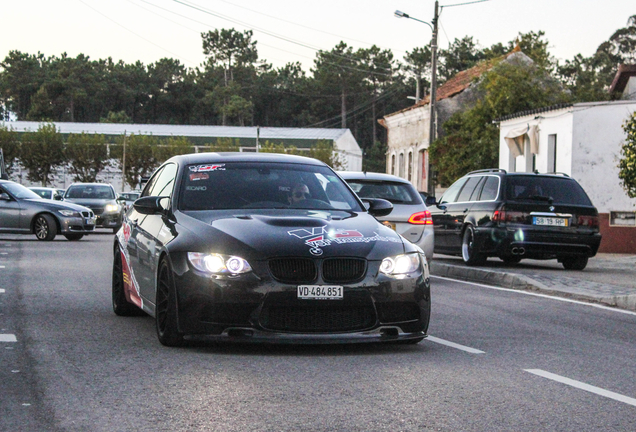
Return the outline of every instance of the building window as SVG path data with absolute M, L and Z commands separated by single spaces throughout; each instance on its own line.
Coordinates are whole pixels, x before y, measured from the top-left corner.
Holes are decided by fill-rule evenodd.
M 400 178 L 404 178 L 404 154 L 402 153 L 400 153 L 398 159 L 398 175 Z
M 411 152 L 409 152 L 408 159 L 408 167 L 407 169 L 408 175 L 407 177 L 408 181 L 412 181 L 413 160 L 413 153 Z
M 395 175 L 395 172 L 396 158 L 394 153 L 391 157 L 391 174 L 394 175 Z
M 557 134 L 549 134 L 548 137 L 548 149 L 547 154 L 548 158 L 547 165 L 547 172 L 557 172 Z

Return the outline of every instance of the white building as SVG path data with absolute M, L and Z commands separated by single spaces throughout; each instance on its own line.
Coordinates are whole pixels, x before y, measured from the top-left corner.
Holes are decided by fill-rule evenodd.
M 339 169 L 353 171 L 362 171 L 362 151 L 349 129 L 301 128 L 215 126 L 185 125 L 130 124 L 53 122 L 60 134 L 79 134 L 83 133 L 103 135 L 114 144 L 116 138 L 125 135 L 152 135 L 156 137 L 186 137 L 192 142 L 194 146 L 214 143 L 217 138 L 228 138 L 238 140 L 241 151 L 252 152 L 256 151 L 257 142 L 261 145 L 268 141 L 274 144 L 284 144 L 288 146 L 294 146 L 300 150 L 307 150 L 320 141 L 326 141 L 333 144 L 334 152 L 344 165 Z M 40 122 L 17 121 L 0 123 L 12 130 L 18 132 L 36 132 L 40 126 Z M 112 183 L 117 187 L 121 184 L 121 176 L 119 171 L 115 172 L 109 170 L 97 178 Z M 63 183 L 55 186 L 65 187 L 68 180 L 64 178 Z
M 619 100 L 621 101 L 585 103 L 562 105 L 519 113 L 500 119 L 499 167 L 510 172 L 558 172 L 567 174 L 579 182 L 599 211 L 600 229 L 603 237 L 599 252 L 636 253 L 636 199 L 629 198 L 618 177 L 621 145 L 626 141 L 626 134 L 622 127 L 626 119 L 636 112 L 636 100 Z

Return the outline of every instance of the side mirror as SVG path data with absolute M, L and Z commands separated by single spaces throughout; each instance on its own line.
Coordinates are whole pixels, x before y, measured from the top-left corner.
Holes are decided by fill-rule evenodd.
M 3 192 L 1 193 L 0 194 L 0 200 L 6 201 L 10 201 L 11 199 L 9 195 L 7 193 Z
M 165 213 L 165 208 L 161 205 L 161 201 L 169 197 L 146 196 L 138 199 L 134 202 L 133 206 L 136 211 L 142 214 L 150 215 L 157 214 L 161 214 Z
M 383 199 L 375 198 L 363 198 L 362 201 L 368 204 L 368 213 L 375 217 L 380 217 L 385 216 L 391 213 L 393 209 L 393 205 L 388 201 Z
M 62 201 L 63 199 L 63 197 L 61 195 L 57 194 L 54 195 L 54 200 Z

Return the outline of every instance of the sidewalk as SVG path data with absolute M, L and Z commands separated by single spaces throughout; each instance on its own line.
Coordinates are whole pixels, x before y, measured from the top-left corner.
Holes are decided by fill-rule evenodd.
M 535 291 L 547 294 L 603 304 L 629 310 L 636 311 L 636 255 L 614 254 L 599 254 L 590 259 L 588 265 L 583 271 L 567 271 L 555 260 L 523 260 L 517 265 L 508 265 L 496 258 L 490 258 L 484 266 L 467 267 L 460 258 L 443 255 L 435 255 L 430 265 L 431 275 L 481 283 L 513 289 Z

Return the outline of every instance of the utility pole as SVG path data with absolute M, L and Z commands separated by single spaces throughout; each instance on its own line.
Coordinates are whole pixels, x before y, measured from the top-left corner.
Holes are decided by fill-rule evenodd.
M 126 162 L 126 142 L 127 136 L 125 131 L 124 133 L 123 146 L 122 169 L 122 187 L 121 192 L 125 192 L 125 182 Z
M 432 166 L 430 162 L 430 147 L 436 137 L 436 108 L 437 66 L 437 43 L 438 27 L 439 11 L 438 0 L 435 1 L 434 17 L 432 22 L 433 26 L 433 30 L 431 42 L 431 75 L 430 110 L 429 141 L 427 163 L 427 192 L 434 197 L 435 194 L 435 185 L 432 176 Z
M 260 145 L 259 141 L 260 129 L 260 128 L 258 125 L 256 128 L 256 151 L 258 154 Z

